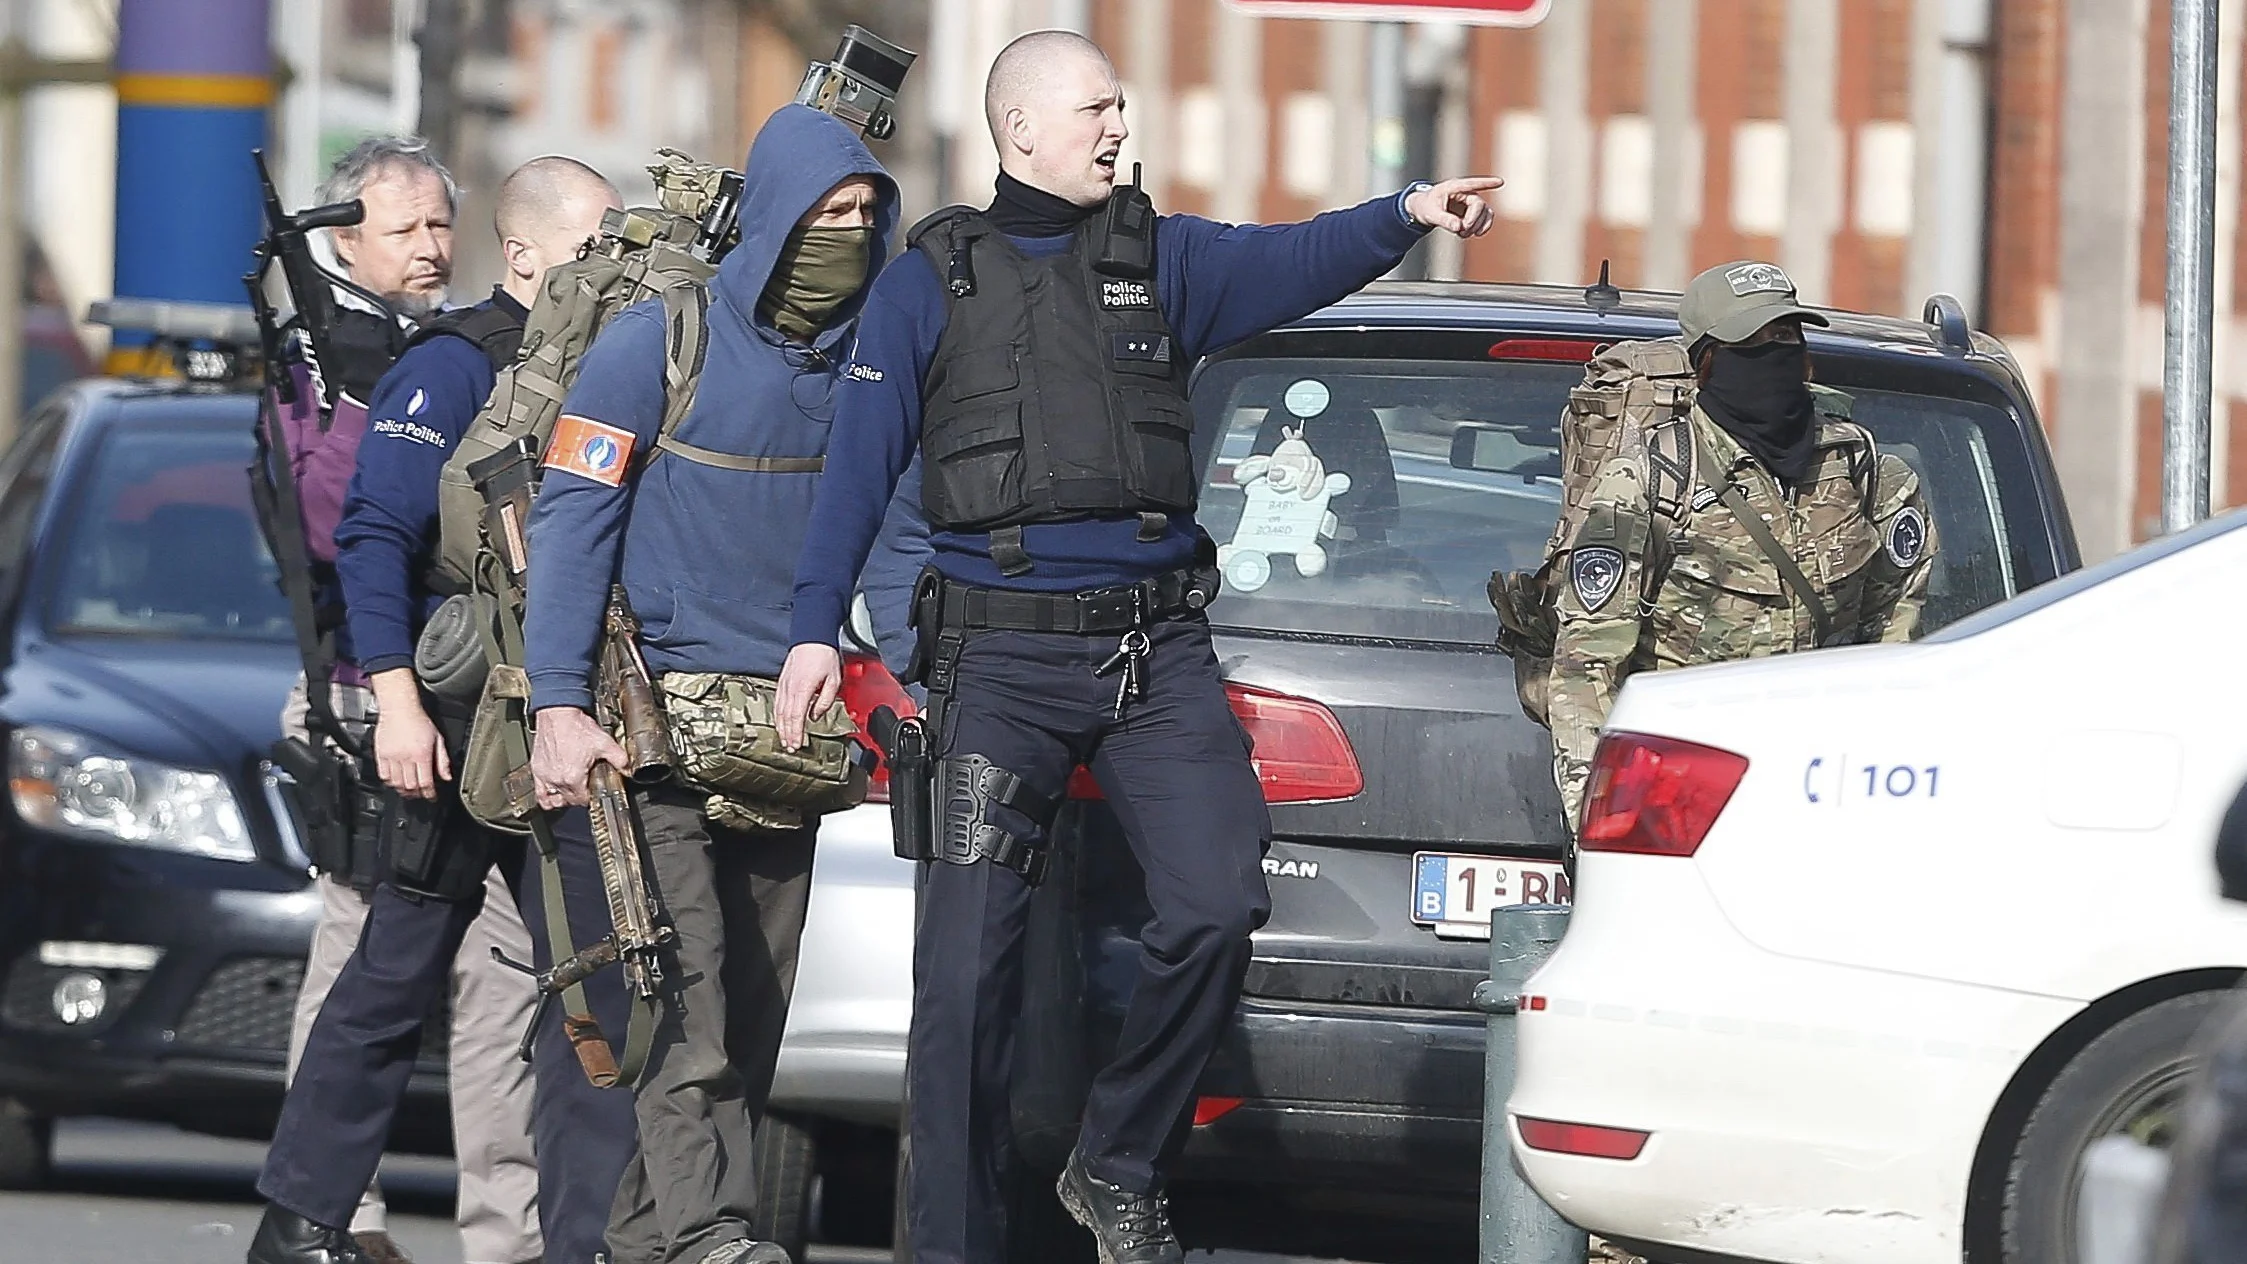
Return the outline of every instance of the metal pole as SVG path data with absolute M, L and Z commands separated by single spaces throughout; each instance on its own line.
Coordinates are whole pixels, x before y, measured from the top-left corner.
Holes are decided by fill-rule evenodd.
M 270 0 L 122 0 L 118 10 L 116 198 L 114 292 L 118 297 L 242 303 L 241 278 L 260 230 L 259 190 L 248 153 L 268 143 L 268 112 L 273 100 Z M 151 354 L 148 335 L 117 331 L 106 370 L 117 374 L 169 372 L 169 363 Z
M 1369 121 L 1368 186 L 1373 195 L 1392 193 L 1404 186 L 1408 149 L 1404 24 L 1397 22 L 1371 23 L 1368 51 L 1367 110 Z M 1402 265 L 1388 275 L 1400 274 Z
M 415 39 L 419 50 L 419 100 L 418 131 L 445 162 L 459 164 L 457 150 L 460 104 L 458 73 L 465 15 L 461 0 L 427 0 Z
M 1557 946 L 1566 928 L 1570 909 L 1558 905 L 1522 905 L 1495 909 L 1492 922 L 1491 978 L 1476 988 L 1474 1001 L 1487 1017 L 1486 1078 L 1480 1237 L 1481 1264 L 1585 1264 L 1589 1249 L 1588 1234 L 1568 1224 L 1527 1185 L 1513 1164 L 1506 1104 L 1515 1081 L 1517 1041 L 1516 1012 L 1521 989 Z
M 25 346 L 24 313 L 27 291 L 25 264 L 28 242 L 24 168 L 27 150 L 23 94 L 36 85 L 58 83 L 107 83 L 113 76 L 107 61 L 51 59 L 34 54 L 19 35 L 15 0 L 0 0 L 0 449 L 13 442 L 21 418 Z
M 2209 512 L 2213 342 L 2214 224 L 2218 49 L 2218 0 L 2171 0 L 2171 101 L 2164 376 L 2163 531 L 2173 533 L 2205 518 Z
M 1370 189 L 1376 194 L 1393 192 L 1402 187 L 1407 150 L 1403 23 L 1381 22 L 1372 24 L 1369 41 L 1368 112 L 1370 124 L 1368 164 Z

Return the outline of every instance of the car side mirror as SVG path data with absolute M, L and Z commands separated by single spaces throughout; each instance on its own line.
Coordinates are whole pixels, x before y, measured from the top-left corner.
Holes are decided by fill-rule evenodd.
M 1556 478 L 1561 474 L 1558 452 L 1525 444 L 1510 430 L 1498 426 L 1468 423 L 1460 426 L 1453 433 L 1449 464 L 1455 469 L 1517 475 L 1528 481 L 1541 477 Z

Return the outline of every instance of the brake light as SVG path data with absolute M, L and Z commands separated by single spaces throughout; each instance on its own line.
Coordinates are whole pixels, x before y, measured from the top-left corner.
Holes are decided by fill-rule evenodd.
M 915 716 L 917 709 L 911 697 L 876 656 L 846 653 L 842 659 L 842 679 L 840 698 L 858 730 L 857 738 L 868 750 L 879 750 L 868 729 L 869 717 L 879 707 L 888 706 L 901 718 Z M 887 761 L 878 761 L 869 778 L 868 802 L 889 802 Z
M 1230 682 L 1225 687 L 1230 706 L 1254 743 L 1252 763 L 1268 803 L 1299 803 L 1347 799 L 1363 791 L 1364 777 L 1348 740 L 1333 712 L 1319 702 Z M 1097 800 L 1105 797 L 1088 769 L 1080 767 L 1071 775 L 1066 792 L 1072 799 Z
M 1614 731 L 1603 737 L 1595 753 L 1579 838 L 1581 850 L 1689 857 L 1693 856 L 1748 770 L 1749 760 L 1737 754 L 1689 741 Z
M 1496 360 L 1521 360 L 1583 363 L 1589 361 L 1597 352 L 1601 344 L 1589 341 L 1556 339 L 1508 338 L 1492 344 L 1486 352 L 1488 358 Z
M 1246 1099 L 1235 1097 L 1218 1097 L 1205 1096 L 1197 1098 L 1193 1116 L 1193 1127 L 1206 1126 L 1240 1108 Z
M 1535 1150 L 1588 1157 L 1629 1161 L 1637 1158 L 1650 1138 L 1650 1132 L 1547 1120 L 1516 1116 L 1515 1121 L 1523 1145 Z

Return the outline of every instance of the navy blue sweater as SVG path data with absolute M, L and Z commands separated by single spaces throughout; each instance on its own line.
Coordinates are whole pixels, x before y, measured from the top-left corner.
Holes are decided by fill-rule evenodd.
M 875 286 L 860 325 L 856 355 L 841 389 L 828 462 L 795 576 L 794 643 L 828 640 L 871 549 L 893 490 L 917 452 L 921 435 L 923 384 L 947 320 L 945 297 L 933 265 L 916 249 L 892 265 Z M 1394 267 L 1425 231 L 1408 218 L 1401 193 L 1295 224 L 1233 226 L 1183 214 L 1161 216 L 1156 236 L 1158 300 L 1182 353 L 1189 361 L 1308 314 L 1347 295 Z M 936 532 L 930 536 L 935 565 L 951 580 L 979 586 L 1073 592 L 1137 581 L 1191 564 L 1200 532 L 1190 515 L 1180 514 L 1158 541 L 1140 542 L 1137 516 L 1028 526 L 1022 538 L 1033 569 L 1021 577 L 1005 577 L 989 557 L 987 534 Z M 1075 237 L 1008 238 L 1027 255 L 1050 255 L 1066 250 Z
M 345 601 L 348 644 L 338 648 L 370 673 L 411 665 L 415 638 L 441 599 L 423 583 L 436 549 L 439 472 L 496 383 L 496 372 L 484 350 L 465 337 L 437 336 L 410 348 L 378 382 L 369 405 L 369 420 L 336 530 L 337 568 Z M 514 298 L 497 291 L 481 306 L 506 305 L 519 317 L 527 314 Z
M 602 614 L 612 578 L 623 584 L 643 628 L 643 653 L 650 671 L 701 671 L 776 676 L 789 646 L 791 575 L 822 476 L 815 473 L 746 473 L 699 464 L 672 453 L 650 460 L 664 411 L 665 336 L 661 308 L 647 303 L 620 314 L 590 347 L 563 407 L 565 429 L 576 417 L 606 428 L 584 432 L 615 471 L 600 478 L 557 465 L 546 470 L 529 523 L 531 558 L 525 628 L 533 707 L 587 706 Z M 740 244 L 727 255 L 711 288 L 706 356 L 694 404 L 675 432 L 681 442 L 722 453 L 771 458 L 816 458 L 826 454 L 837 378 L 849 357 L 861 291 L 811 346 L 791 343 L 756 311 L 790 228 L 835 186 L 853 175 L 871 177 L 881 194 L 872 257 L 875 269 L 886 256 L 899 211 L 895 185 L 852 129 L 825 113 L 792 104 L 775 113 L 761 130 L 745 163 Z M 902 519 L 888 533 L 895 564 L 879 570 L 892 597 L 869 600 L 892 662 L 903 641 L 903 585 L 925 551 L 925 529 Z M 819 636 L 832 644 L 844 622 L 840 605 Z M 890 498 L 886 488 L 873 516 L 878 528 Z

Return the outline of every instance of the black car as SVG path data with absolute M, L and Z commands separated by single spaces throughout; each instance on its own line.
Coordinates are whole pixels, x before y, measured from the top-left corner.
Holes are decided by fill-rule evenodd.
M 280 704 L 300 667 L 287 607 L 249 502 L 255 397 L 172 382 L 105 380 L 76 383 L 35 410 L 0 463 L 0 729 L 10 790 L 0 808 L 0 1185 L 28 1185 L 43 1176 L 53 1118 L 97 1114 L 174 1122 L 198 1130 L 264 1138 L 277 1116 L 293 1007 L 321 900 L 264 754 L 278 736 Z M 432 1029 L 397 1135 L 416 1149 L 447 1145 L 441 1026 Z
M 1209 611 L 1235 707 L 1254 735 L 1277 838 L 1265 863 L 1275 911 L 1258 935 L 1237 1020 L 1209 1072 L 1173 1187 L 1186 1240 L 1374 1257 L 1419 1246 L 1472 1250 L 1482 1135 L 1484 1021 L 1471 996 L 1488 971 L 1489 905 L 1567 897 L 1562 820 L 1548 731 L 1523 717 L 1484 586 L 1493 571 L 1536 568 L 1559 509 L 1558 415 L 1596 346 L 1677 332 L 1675 295 L 1524 286 L 1382 285 L 1292 326 L 1209 358 L 1192 385 L 1205 473 L 1200 520 L 1226 551 L 1227 590 Z M 1999 343 L 1969 330 L 1947 298 L 1923 322 L 1831 312 L 1832 328 L 1808 330 L 1817 378 L 1854 396 L 1854 417 L 1919 471 L 1941 540 L 1922 627 L 1930 630 L 2073 568 L 2079 560 L 2045 442 L 2019 371 Z M 1015 1218 L 1024 1260 L 1090 1252 L 1089 1239 L 1059 1221 L 1049 1185 L 1071 1146 L 1089 1075 L 1112 1051 L 1137 965 L 1137 930 L 1150 916 L 1134 861 L 1087 778 L 1059 824 L 1055 868 L 1034 903 L 1014 1118 L 1027 1177 Z M 1244 465 L 1292 440 L 1311 449 L 1328 480 L 1315 539 L 1304 533 L 1301 505 L 1276 506 L 1242 488 Z M 1355 1217 L 1363 1236 L 1335 1237 Z

